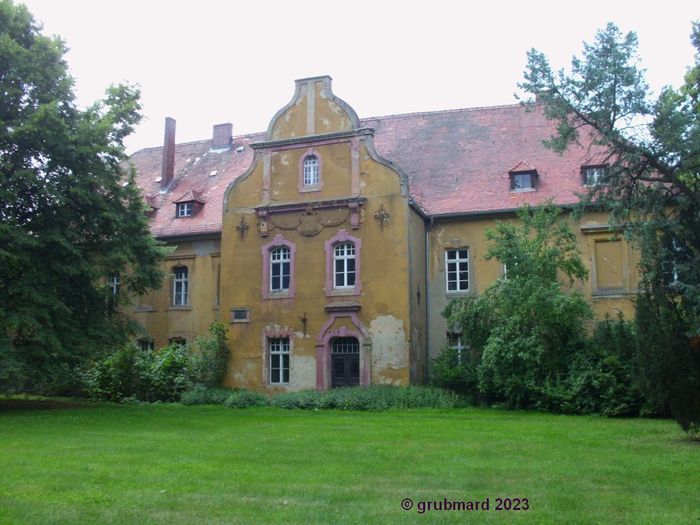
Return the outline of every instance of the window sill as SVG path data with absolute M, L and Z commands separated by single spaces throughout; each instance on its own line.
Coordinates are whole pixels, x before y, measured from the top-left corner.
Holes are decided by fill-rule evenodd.
M 535 192 L 536 190 L 536 188 L 523 188 L 519 189 L 514 189 L 510 190 L 510 192 L 511 194 L 516 193 L 520 193 Z
M 157 308 L 150 306 L 137 306 L 139 307 L 135 307 L 133 311 L 136 313 L 141 313 L 158 312 Z
M 592 293 L 592 299 L 607 299 L 622 298 L 634 296 L 638 294 L 638 291 L 634 290 L 631 291 L 623 289 L 611 289 L 607 290 L 597 290 Z
M 338 297 L 355 296 L 359 296 L 361 295 L 360 291 L 354 288 L 350 288 L 346 289 L 334 289 L 326 293 L 326 297 Z
M 171 306 L 166 310 L 171 311 L 191 311 L 192 309 L 192 307 L 188 305 L 184 306 Z
M 468 288 L 467 290 L 450 291 L 446 291 L 445 295 L 449 298 L 451 297 L 462 296 L 467 294 L 471 292 Z
M 263 299 L 268 300 L 290 299 L 294 299 L 294 294 L 290 292 L 269 292 L 268 294 L 264 295 L 263 294 Z
M 299 193 L 306 193 L 321 192 L 322 190 L 322 185 L 319 184 L 311 186 L 307 186 L 299 188 Z

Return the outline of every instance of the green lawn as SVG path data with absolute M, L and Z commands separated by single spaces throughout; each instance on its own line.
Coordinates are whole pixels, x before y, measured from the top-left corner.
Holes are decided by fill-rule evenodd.
M 202 523 L 494 523 L 700 523 L 700 444 L 687 441 L 675 422 L 656 420 L 619 420 L 478 409 L 414 410 L 383 412 L 287 411 L 273 408 L 241 409 L 171 405 L 126 405 L 63 409 L 0 411 L 0 523 L 43 524 L 163 523 L 168 525 Z M 490 500 L 490 511 L 417 511 L 420 501 L 441 501 Z M 495 511 L 496 498 L 527 498 L 528 511 Z M 415 504 L 409 512 L 400 508 L 403 498 L 411 498 Z

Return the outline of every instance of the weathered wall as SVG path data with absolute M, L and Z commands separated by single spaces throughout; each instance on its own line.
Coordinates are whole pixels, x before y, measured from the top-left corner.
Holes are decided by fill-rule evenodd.
M 591 303 L 596 317 L 600 319 L 608 315 L 615 316 L 621 311 L 628 319 L 634 316 L 633 300 L 638 288 L 638 253 L 608 227 L 606 213 L 586 213 L 578 223 L 569 218 L 572 230 L 576 235 L 581 256 L 589 271 L 588 281 L 575 283 L 575 288 L 580 289 Z M 503 266 L 496 260 L 485 261 L 484 257 L 488 248 L 485 231 L 496 226 L 497 220 L 517 220 L 510 216 L 504 216 L 499 219 L 489 218 L 467 218 L 435 221 L 429 231 L 429 269 L 427 274 L 429 283 L 429 353 L 432 359 L 440 354 L 446 342 L 447 325 L 441 314 L 449 300 L 465 293 L 447 292 L 445 270 L 445 250 L 465 247 L 469 249 L 469 293 L 481 293 L 497 279 L 503 276 Z
M 422 383 L 426 381 L 427 362 L 427 306 L 428 297 L 426 277 L 426 229 L 424 219 L 412 208 L 407 209 L 408 218 L 407 222 L 409 246 L 409 287 L 407 291 L 409 295 L 411 322 L 410 342 L 411 346 L 411 383 Z
M 295 98 L 275 116 L 268 130 L 268 141 L 256 146 L 256 157 L 248 173 L 229 189 L 225 206 L 222 240 L 221 317 L 227 319 L 232 309 L 250 309 L 250 321 L 229 323 L 233 351 L 226 385 L 260 389 L 290 389 L 327 388 L 329 384 L 328 339 L 345 335 L 357 337 L 361 345 L 360 360 L 362 383 L 408 384 L 410 372 L 411 317 L 409 313 L 408 204 L 400 175 L 374 153 L 369 130 L 359 130 L 357 117 L 347 105 L 332 95 L 328 77 L 298 81 Z M 333 290 L 328 277 L 329 242 L 346 237 L 357 242 L 359 274 L 358 286 L 350 290 Z M 264 251 L 279 241 L 293 247 L 293 276 L 289 292 L 270 294 L 264 283 L 266 271 Z M 269 386 L 269 357 L 266 350 L 266 338 L 280 336 L 290 339 L 290 383 Z M 302 187 L 300 180 L 304 156 L 313 154 L 320 160 L 320 185 L 309 190 Z
M 153 338 L 155 347 L 166 345 L 171 338 L 182 338 L 190 342 L 199 334 L 205 334 L 210 324 L 218 319 L 218 295 L 220 256 L 220 240 L 216 238 L 204 239 L 170 244 L 176 248 L 161 265 L 166 275 L 162 287 L 143 296 L 132 298 L 133 306 L 131 315 L 144 329 L 138 338 Z M 189 285 L 188 300 L 186 306 L 172 306 L 172 287 L 173 269 L 178 266 L 188 267 Z

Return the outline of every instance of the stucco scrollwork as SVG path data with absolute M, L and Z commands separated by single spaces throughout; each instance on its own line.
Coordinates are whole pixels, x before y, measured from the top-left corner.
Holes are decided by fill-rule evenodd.
M 283 216 L 270 216 L 269 221 L 271 229 L 276 228 L 280 230 L 287 231 L 296 230 L 300 235 L 310 237 L 317 235 L 325 228 L 333 228 L 341 225 L 348 221 L 350 214 L 350 209 L 341 209 L 329 211 L 319 211 L 308 205 L 304 210 L 293 215 L 287 214 Z

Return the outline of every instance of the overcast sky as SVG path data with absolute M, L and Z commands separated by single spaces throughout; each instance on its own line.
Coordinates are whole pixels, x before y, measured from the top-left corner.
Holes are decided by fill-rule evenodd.
M 534 0 L 477 2 L 434 0 L 423 2 L 376 0 L 221 1 L 131 0 L 23 0 L 48 34 L 60 35 L 70 48 L 67 58 L 81 106 L 101 98 L 108 84 L 128 81 L 141 86 L 144 120 L 127 143 L 129 152 L 162 144 L 164 118 L 169 115 L 177 120 L 177 142 L 210 138 L 212 124 L 232 121 L 235 135 L 265 130 L 274 113 L 292 98 L 295 79 L 326 74 L 332 76 L 334 93 L 354 107 L 360 117 L 512 103 L 525 66 L 527 50 L 533 47 L 545 53 L 556 68 L 568 65 L 573 54 L 580 54 L 583 41 L 592 41 L 595 31 L 611 20 L 625 31 L 636 31 L 649 84 L 657 90 L 667 84 L 678 86 L 694 54 L 689 41 L 692 19 L 700 19 L 697 0 L 667 0 L 660 2 L 617 0 L 575 2 Z

